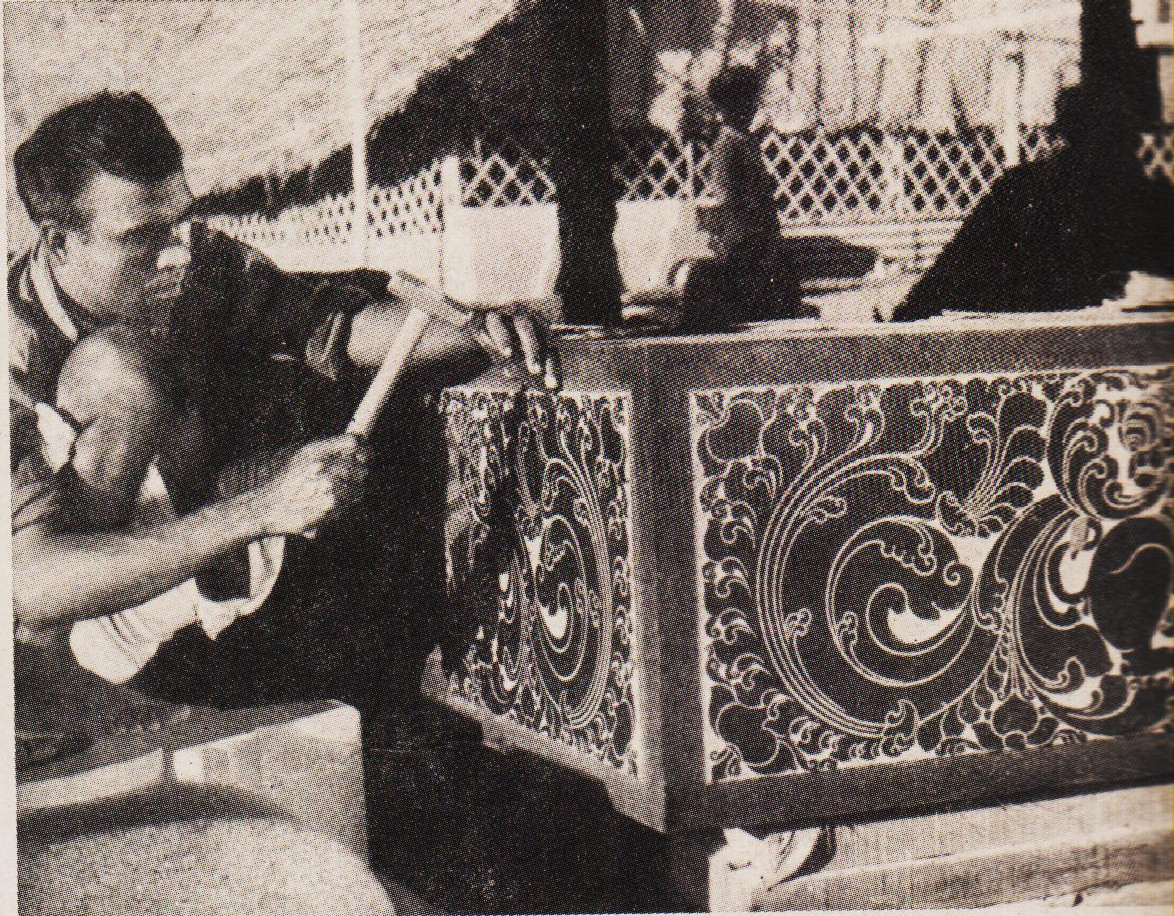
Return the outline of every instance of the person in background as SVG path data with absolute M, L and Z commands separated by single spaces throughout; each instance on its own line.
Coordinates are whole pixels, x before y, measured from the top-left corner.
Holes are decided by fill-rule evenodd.
M 700 228 L 708 234 L 716 260 L 698 263 L 686 294 L 684 323 L 687 328 L 702 329 L 761 319 L 795 317 L 801 297 L 794 273 L 785 262 L 772 180 L 762 160 L 758 142 L 750 132 L 761 88 L 760 75 L 749 66 L 732 66 L 715 75 L 708 92 L 719 119 L 718 133 L 711 152 L 713 197 L 700 203 L 698 217 Z
M 893 321 L 908 321 L 932 317 L 948 311 L 1025 312 L 1086 308 L 1121 296 L 1131 275 L 1174 276 L 1174 197 L 1169 182 L 1147 178 L 1138 157 L 1138 131 L 1124 112 L 1103 110 L 1080 86 L 1063 89 L 1057 97 L 1055 129 L 1065 144 L 1057 153 L 1013 168 L 996 181 L 963 222 L 955 236 L 894 312 Z

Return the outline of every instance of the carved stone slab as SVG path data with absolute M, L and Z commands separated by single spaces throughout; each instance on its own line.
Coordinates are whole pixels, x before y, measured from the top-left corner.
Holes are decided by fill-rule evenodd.
M 708 779 L 719 781 L 898 760 L 1024 750 L 1170 728 L 1172 622 L 1169 597 L 1171 569 L 1169 368 L 1123 369 L 801 385 L 694 393 L 692 400 L 698 522 L 698 570 Z
M 452 595 L 460 602 L 469 638 L 460 657 L 451 661 L 445 676 L 450 697 L 567 745 L 575 753 L 635 775 L 638 751 L 632 635 L 632 597 L 630 540 L 629 399 L 608 393 L 519 393 L 454 389 L 447 392 L 442 406 L 450 450 L 450 503 L 447 559 Z

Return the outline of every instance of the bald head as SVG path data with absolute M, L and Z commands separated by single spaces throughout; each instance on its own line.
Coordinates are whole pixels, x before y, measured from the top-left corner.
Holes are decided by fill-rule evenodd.
M 56 406 L 80 431 L 74 447 L 73 467 L 87 494 L 88 509 L 92 523 L 105 527 L 119 524 L 128 517 L 149 466 L 175 422 L 175 385 L 168 371 L 165 351 L 148 335 L 117 324 L 90 335 L 77 344 L 64 365 L 57 381 Z
M 144 412 L 153 414 L 173 400 L 170 390 L 173 386 L 166 370 L 165 353 L 149 335 L 122 325 L 114 325 L 89 335 L 76 345 L 59 374 L 56 395 L 58 409 L 65 409 L 79 426 L 84 426 L 101 416 L 120 415 L 129 416 Z

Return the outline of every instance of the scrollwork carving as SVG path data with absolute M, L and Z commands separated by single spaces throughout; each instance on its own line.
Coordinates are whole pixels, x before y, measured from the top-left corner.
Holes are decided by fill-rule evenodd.
M 628 405 L 623 395 L 528 392 L 521 394 L 454 389 L 446 393 L 443 405 L 449 444 L 450 490 L 447 540 L 450 593 L 470 627 L 460 642 L 463 656 L 448 661 L 448 690 L 454 695 L 624 771 L 635 772 L 636 754 L 629 520 Z
M 1170 371 L 1166 369 L 1117 370 L 815 385 L 693 394 L 693 426 L 700 561 L 701 619 L 710 778 L 718 781 L 881 760 L 1014 750 L 1169 728 L 1171 669 Z

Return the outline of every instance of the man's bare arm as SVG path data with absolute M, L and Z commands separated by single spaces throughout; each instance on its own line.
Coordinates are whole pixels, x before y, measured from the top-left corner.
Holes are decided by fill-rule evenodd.
M 371 369 L 378 367 L 401 329 L 409 311 L 409 305 L 394 299 L 388 299 L 374 303 L 354 315 L 346 354 L 356 366 Z M 473 352 L 477 345 L 471 334 L 465 330 L 433 319 L 414 349 L 409 360 L 409 366 L 417 369 L 454 357 Z
M 174 521 L 139 529 L 96 532 L 53 532 L 40 525 L 28 526 L 13 536 L 13 605 L 18 621 L 33 629 L 71 623 L 81 619 L 113 613 L 146 602 L 196 574 L 231 548 L 262 536 L 259 521 L 248 510 L 245 496 L 211 505 Z
M 545 369 L 547 355 L 537 326 L 559 319 L 559 304 L 553 300 L 529 304 L 542 312 L 534 318 L 521 309 L 480 311 L 483 321 L 461 328 L 433 318 L 423 336 L 412 352 L 409 362 L 410 369 L 422 369 L 448 359 L 484 350 L 494 358 L 507 361 L 519 357 L 532 375 L 540 376 Z M 347 350 L 348 358 L 359 367 L 373 369 L 378 367 L 402 327 L 411 305 L 393 297 L 373 304 L 354 314 Z
M 298 451 L 276 477 L 244 493 L 213 504 L 170 522 L 120 531 L 84 532 L 54 530 L 42 522 L 28 525 L 13 534 L 13 593 L 16 618 L 32 630 L 114 613 L 150 600 L 191 577 L 233 547 L 272 535 L 298 535 L 323 523 L 344 505 L 354 500 L 365 474 L 365 454 L 354 436 L 345 435 L 311 443 Z
M 393 294 L 353 311 L 357 301 L 369 301 L 369 295 L 343 284 L 323 283 L 313 285 L 280 269 L 261 252 L 212 232 L 211 240 L 242 276 L 235 313 L 226 321 L 231 327 L 248 328 L 248 336 L 262 353 L 299 352 L 305 343 L 308 364 L 333 377 L 334 336 L 330 319 L 342 311 L 351 315 L 351 329 L 344 348 L 350 363 L 363 369 L 377 370 L 410 311 L 411 303 Z M 502 307 L 465 306 L 479 318 L 471 327 L 459 328 L 438 319 L 431 322 L 408 361 L 408 370 L 418 370 L 483 350 L 500 362 L 519 358 L 534 377 L 542 376 L 549 362 L 540 328 L 561 320 L 561 307 L 555 297 Z

